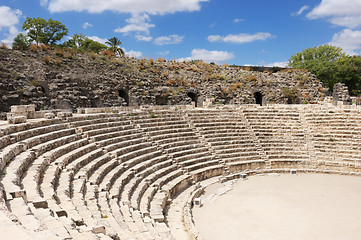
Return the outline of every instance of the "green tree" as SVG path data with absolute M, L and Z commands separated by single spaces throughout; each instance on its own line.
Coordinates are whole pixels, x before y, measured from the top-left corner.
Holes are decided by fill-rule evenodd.
M 23 24 L 22 29 L 26 31 L 30 41 L 34 41 L 38 44 L 40 43 L 53 45 L 54 44 L 58 41 L 59 41 L 68 33 L 68 29 L 61 22 L 54 20 L 50 18 L 47 22 L 45 19 L 41 18 L 27 18 Z
M 108 47 L 105 45 L 96 41 L 92 40 L 88 38 L 86 38 L 82 44 L 81 49 L 81 50 L 86 51 L 93 51 L 97 53 L 101 51 L 102 50 L 106 50 Z
M 355 95 L 360 95 L 361 93 L 361 56 L 346 56 L 338 59 L 337 62 L 339 69 L 337 76 L 338 81 L 344 83 L 349 88 L 350 94 Z
M 12 44 L 12 48 L 14 49 L 23 50 L 28 49 L 30 45 L 30 42 L 26 35 L 19 33 L 14 39 Z
M 109 39 L 107 39 L 109 40 L 105 43 L 110 46 L 109 47 L 108 49 L 116 54 L 119 54 L 120 56 L 124 56 L 125 54 L 124 50 L 119 47 L 122 43 L 118 38 L 114 37 L 113 37 Z
M 328 87 L 332 90 L 335 83 L 338 82 L 338 77 L 339 65 L 337 62 L 338 59 L 348 56 L 344 53 L 343 53 L 341 48 L 333 46 L 327 45 L 323 45 L 312 48 L 308 48 L 299 53 L 292 56 L 289 60 L 289 66 L 295 68 L 301 69 L 305 69 L 314 74 Z
M 70 39 L 62 44 L 66 47 L 69 47 L 75 49 L 79 49 L 83 46 L 85 39 L 86 41 L 86 36 L 82 34 L 74 34 Z

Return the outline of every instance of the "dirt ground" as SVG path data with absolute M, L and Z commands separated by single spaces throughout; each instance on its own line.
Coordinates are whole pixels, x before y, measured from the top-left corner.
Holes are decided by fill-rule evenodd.
M 202 208 L 194 207 L 193 214 L 196 227 L 204 240 L 215 240 L 219 239 L 236 240 L 306 240 L 361 240 L 361 177 L 351 176 L 318 174 L 278 175 L 273 174 L 265 176 L 253 176 L 245 180 L 239 180 L 223 184 L 219 183 L 208 188 L 201 198 L 203 204 Z

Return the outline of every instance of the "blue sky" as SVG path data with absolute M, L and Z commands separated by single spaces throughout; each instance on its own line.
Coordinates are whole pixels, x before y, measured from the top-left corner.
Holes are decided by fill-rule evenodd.
M 46 19 L 52 18 L 61 22 L 69 29 L 69 36 L 80 33 L 100 42 L 115 36 L 123 42 L 122 46 L 128 55 L 139 57 L 154 58 L 163 57 L 169 60 L 175 59 L 179 60 L 200 59 L 209 62 L 225 63 L 240 65 L 246 65 L 283 66 L 292 55 L 306 48 L 326 44 L 342 47 L 346 53 L 360 55 L 361 51 L 361 0 L 300 0 L 296 1 L 278 0 L 255 0 L 251 1 L 235 0 L 0 0 L 0 41 L 11 44 L 12 40 L 21 30 L 21 25 L 27 17 L 40 17 Z

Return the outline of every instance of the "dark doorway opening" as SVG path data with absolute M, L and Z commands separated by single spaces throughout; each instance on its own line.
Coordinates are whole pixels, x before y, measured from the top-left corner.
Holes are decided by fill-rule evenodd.
M 188 92 L 187 95 L 188 97 L 192 99 L 193 102 L 195 102 L 195 107 L 197 107 L 198 99 L 198 98 L 197 94 L 196 94 L 192 92 Z
M 124 90 L 118 90 L 118 95 L 119 97 L 124 99 L 126 103 L 126 106 L 129 106 L 129 97 L 128 93 Z
M 163 96 L 157 96 L 155 97 L 156 105 L 167 105 L 167 97 Z
M 262 99 L 263 97 L 261 93 L 259 92 L 255 92 L 254 95 L 256 103 L 257 104 L 261 105 L 262 107 Z

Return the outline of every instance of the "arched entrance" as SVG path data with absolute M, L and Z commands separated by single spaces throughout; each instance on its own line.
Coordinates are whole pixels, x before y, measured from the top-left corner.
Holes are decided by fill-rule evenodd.
M 259 92 L 255 92 L 254 95 L 254 99 L 255 97 L 256 104 L 258 104 L 262 106 L 262 99 L 263 97 L 261 93 Z
M 165 96 L 159 96 L 159 95 L 155 97 L 156 105 L 167 105 L 167 97 Z
M 117 94 L 119 97 L 124 99 L 126 103 L 126 106 L 129 106 L 129 96 L 128 94 L 125 90 L 121 89 L 123 90 L 118 90 L 117 93 L 119 94 Z
M 192 102 L 195 102 L 195 107 L 197 107 L 198 99 L 198 95 L 197 94 L 192 92 L 188 92 L 187 95 L 188 97 L 192 99 Z

